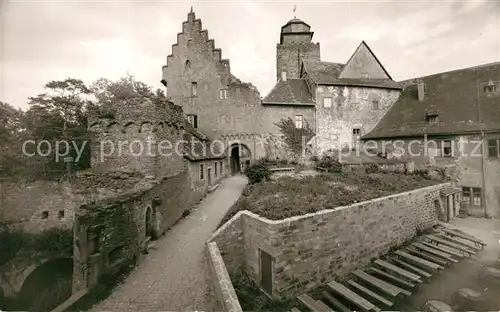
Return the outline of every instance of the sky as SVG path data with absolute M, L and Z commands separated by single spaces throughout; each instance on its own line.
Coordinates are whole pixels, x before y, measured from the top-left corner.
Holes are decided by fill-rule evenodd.
M 345 63 L 363 39 L 368 44 L 395 81 L 402 80 L 465 67 L 500 61 L 500 1 L 353 1 L 349 2 L 317 1 L 125 1 L 23 1 L 0 0 L 0 100 L 24 109 L 28 107 L 28 97 L 44 92 L 43 85 L 51 80 L 62 80 L 69 77 L 80 79 L 89 84 L 101 77 L 114 80 L 129 74 L 152 86 L 161 88 L 161 70 L 191 6 L 217 47 L 222 50 L 222 57 L 230 59 L 232 73 L 245 82 L 250 82 L 258 88 L 263 97 L 269 92 L 276 80 L 276 46 L 281 26 L 294 17 L 293 8 L 296 4 L 296 16 L 309 24 L 314 32 L 313 42 L 320 42 L 322 61 Z

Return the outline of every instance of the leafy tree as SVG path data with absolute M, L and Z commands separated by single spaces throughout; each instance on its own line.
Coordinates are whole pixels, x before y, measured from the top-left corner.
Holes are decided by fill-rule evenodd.
M 0 175 L 11 175 L 15 174 L 21 164 L 21 160 L 19 156 L 20 152 L 20 141 L 23 134 L 23 123 L 24 111 L 17 109 L 6 103 L 0 101 Z
M 306 120 L 303 128 L 296 128 L 295 124 L 291 118 L 282 118 L 279 122 L 274 124 L 280 129 L 280 132 L 284 135 L 284 140 L 288 147 L 295 156 L 300 156 L 306 144 L 315 134 L 311 128 Z
M 64 172 L 65 164 L 59 159 L 55 159 L 55 142 L 62 140 L 68 141 L 70 150 L 68 155 L 76 159 L 77 153 L 73 144 L 79 147 L 85 146 L 84 153 L 78 162 L 73 163 L 73 169 L 81 169 L 88 168 L 90 164 L 89 145 L 86 143 L 87 111 L 95 106 L 87 97 L 91 94 L 91 90 L 79 79 L 68 78 L 61 81 L 51 81 L 44 85 L 46 92 L 29 98 L 29 103 L 30 107 L 25 116 L 25 122 L 27 131 L 32 139 L 36 141 L 46 140 L 52 143 L 51 152 L 47 159 L 41 163 L 43 172 L 46 176 L 47 171 Z M 66 150 L 60 150 L 59 153 L 64 154 Z M 64 145 L 59 148 L 67 148 Z M 42 152 L 49 152 L 47 149 Z

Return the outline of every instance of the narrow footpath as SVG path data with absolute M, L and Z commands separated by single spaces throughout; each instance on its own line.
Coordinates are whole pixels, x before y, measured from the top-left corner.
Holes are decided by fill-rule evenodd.
M 116 287 L 111 295 L 103 301 L 93 306 L 92 311 L 211 311 L 207 266 L 206 241 L 215 229 L 228 210 L 239 197 L 247 183 L 246 177 L 240 176 L 233 176 L 223 181 L 215 191 L 207 196 L 191 214 L 174 225 L 165 235 L 155 242 L 154 247 L 140 264 L 132 272 L 123 283 Z

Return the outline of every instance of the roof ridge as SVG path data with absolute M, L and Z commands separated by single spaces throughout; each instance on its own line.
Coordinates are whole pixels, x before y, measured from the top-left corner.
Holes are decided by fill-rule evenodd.
M 500 65 L 500 61 L 496 61 L 498 62 L 494 62 L 477 65 L 474 66 L 461 68 L 449 70 L 448 71 L 440 72 L 423 76 L 420 76 L 399 81 L 397 82 L 410 82 L 410 81 L 419 79 L 426 78 L 439 75 L 451 73 L 460 71 L 467 70 L 477 69 L 490 66 L 499 65 Z

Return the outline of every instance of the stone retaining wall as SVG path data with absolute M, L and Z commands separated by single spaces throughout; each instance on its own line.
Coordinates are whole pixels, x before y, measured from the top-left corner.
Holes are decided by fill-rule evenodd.
M 242 312 L 236 293 L 234 289 L 223 259 L 216 242 L 211 242 L 207 244 L 208 256 L 208 263 L 210 278 L 212 282 L 211 286 L 217 298 L 218 304 L 216 308 L 217 311 L 236 312 Z
M 318 286 L 332 279 L 343 277 L 352 271 L 369 263 L 372 259 L 388 252 L 390 248 L 398 246 L 411 239 L 420 231 L 430 228 L 438 222 L 438 209 L 443 205 L 439 190 L 450 186 L 449 182 L 403 193 L 396 194 L 346 206 L 276 221 L 266 219 L 247 211 L 239 212 L 210 239 L 223 247 L 224 261 L 230 264 L 231 269 L 240 266 L 258 284 L 260 273 L 259 249 L 268 253 L 273 257 L 273 285 L 272 296 L 276 299 L 295 296 Z

